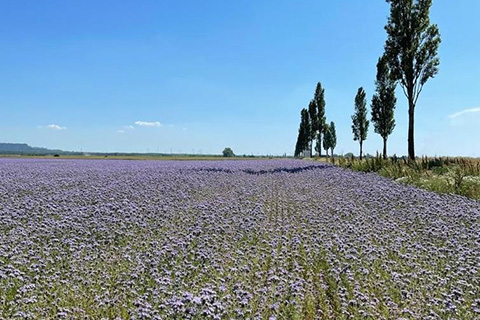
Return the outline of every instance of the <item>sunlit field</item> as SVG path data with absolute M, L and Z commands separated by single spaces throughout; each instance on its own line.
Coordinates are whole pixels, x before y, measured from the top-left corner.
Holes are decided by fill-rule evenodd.
M 472 319 L 480 318 L 480 202 L 456 195 L 441 195 L 396 182 L 373 173 L 355 172 L 324 163 L 296 160 L 204 161 L 156 161 L 21 159 L 0 159 L 0 318 L 131 319 Z
M 476 158 L 448 157 L 433 157 L 429 158 L 425 156 L 415 161 L 410 161 L 404 158 L 393 157 L 385 160 L 378 156 L 361 160 L 344 157 L 332 161 L 339 166 L 362 172 L 376 172 L 383 176 L 402 182 L 440 193 L 456 194 L 468 197 L 474 199 L 480 200 L 480 159 Z

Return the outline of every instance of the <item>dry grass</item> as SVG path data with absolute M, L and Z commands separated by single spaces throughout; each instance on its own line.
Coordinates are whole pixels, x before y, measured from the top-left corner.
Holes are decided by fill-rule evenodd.
M 404 158 L 392 157 L 385 160 L 378 156 L 364 159 L 339 157 L 332 159 L 320 159 L 320 161 L 329 161 L 334 163 L 339 166 L 357 171 L 368 172 L 376 172 L 383 176 L 402 182 L 410 184 L 440 193 L 450 193 L 464 196 L 475 199 L 480 199 L 480 159 L 476 158 L 456 157 L 423 157 L 413 161 Z

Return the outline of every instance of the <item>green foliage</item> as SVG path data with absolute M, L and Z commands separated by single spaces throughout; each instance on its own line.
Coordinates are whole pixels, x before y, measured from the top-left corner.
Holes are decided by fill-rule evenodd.
M 360 159 L 362 159 L 362 151 L 363 141 L 365 141 L 367 137 L 369 122 L 367 119 L 366 96 L 364 89 L 360 87 L 357 92 L 355 99 L 355 112 L 352 116 L 352 130 L 354 137 L 354 141 L 359 141 L 360 147 Z
M 302 149 L 301 150 L 302 138 L 302 125 L 300 124 L 298 132 L 297 141 L 295 146 L 294 157 L 299 157 L 300 154 Z
M 330 145 L 331 153 L 332 157 L 333 157 L 335 146 L 336 148 L 337 142 L 337 137 L 336 133 L 335 124 L 332 120 L 330 123 L 329 129 L 331 138 Z
M 324 128 L 323 141 L 323 147 L 326 152 L 327 158 L 328 156 L 328 151 L 331 147 L 332 139 L 329 125 L 327 123 Z
M 371 114 L 375 132 L 379 134 L 383 139 L 383 156 L 385 160 L 387 157 L 387 142 L 388 136 L 392 133 L 395 126 L 394 112 L 396 103 L 395 91 L 396 83 L 393 79 L 389 69 L 387 57 L 384 55 L 379 58 L 377 65 L 377 74 L 375 83 L 376 93 L 373 95 L 371 107 Z
M 227 147 L 222 151 L 223 157 L 234 157 L 235 155 L 232 149 L 228 147 Z
M 433 158 L 423 157 L 416 161 L 407 160 L 407 158 L 398 158 L 394 156 L 388 159 L 383 159 L 378 153 L 376 157 L 361 160 L 353 157 L 342 157 L 338 159 L 337 164 L 342 167 L 363 172 L 376 172 L 385 177 L 397 180 L 397 181 L 410 184 L 436 192 L 441 193 L 452 193 L 476 199 L 480 199 L 480 160 L 476 159 L 461 158 L 437 157 Z
M 327 157 L 328 155 L 328 150 L 331 150 L 331 155 L 333 158 L 333 152 L 337 142 L 335 125 L 333 121 L 329 124 L 331 125 L 325 124 L 324 128 L 323 139 L 323 147 L 326 152 Z M 318 137 L 317 144 L 320 145 L 320 134 Z
M 439 59 L 437 55 L 438 50 L 441 40 L 438 27 L 434 24 L 430 24 L 429 12 L 432 4 L 432 0 L 387 0 L 390 4 L 390 14 L 387 25 L 385 27 L 388 36 L 385 46 L 385 55 L 388 59 L 388 63 L 391 69 L 391 75 L 393 79 L 399 82 L 409 102 L 409 116 L 408 149 L 410 159 L 415 159 L 414 142 L 414 110 L 419 96 L 425 83 L 428 79 L 433 77 L 438 73 Z
M 320 135 L 321 136 L 324 131 L 325 123 L 326 125 L 325 107 L 326 105 L 324 96 L 325 92 L 325 90 L 322 86 L 320 82 L 318 82 L 315 91 L 313 100 L 317 110 L 316 113 L 317 117 L 316 126 L 316 130 L 318 131 L 318 135 Z M 320 156 L 321 154 L 321 148 L 319 148 Z M 321 142 L 321 137 L 319 139 Z
M 294 156 L 297 157 L 299 156 L 301 152 L 308 148 L 309 143 L 310 139 L 311 127 L 310 123 L 309 118 L 308 110 L 304 108 L 304 109 L 301 110 L 301 121 L 296 145 L 295 152 Z
M 308 117 L 310 125 L 310 128 L 309 141 L 311 141 L 315 139 L 318 128 L 317 110 L 316 108 L 315 101 L 311 100 L 308 107 Z
M 322 143 L 322 135 L 319 131 L 319 133 L 317 133 L 315 149 L 315 151 L 319 153 L 319 155 L 321 155 Z

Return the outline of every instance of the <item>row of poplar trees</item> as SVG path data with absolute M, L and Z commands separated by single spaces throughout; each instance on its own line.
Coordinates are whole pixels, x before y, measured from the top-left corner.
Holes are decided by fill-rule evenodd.
M 387 38 L 384 48 L 384 54 L 379 59 L 377 65 L 377 74 L 375 84 L 376 91 L 372 99 L 371 110 L 372 120 L 375 130 L 383 139 L 383 157 L 387 158 L 387 141 L 395 126 L 394 111 L 396 102 L 395 93 L 396 84 L 400 85 L 408 101 L 408 155 L 411 160 L 415 160 L 414 135 L 414 115 L 417 102 L 424 85 L 428 79 L 432 78 L 438 73 L 439 59 L 437 55 L 439 46 L 441 41 L 438 26 L 430 23 L 429 16 L 432 0 L 387 0 L 390 5 L 390 15 L 386 26 Z M 355 112 L 352 118 L 352 129 L 355 141 L 359 141 L 360 147 L 360 160 L 362 157 L 363 141 L 366 140 L 369 122 L 366 118 L 366 110 L 365 91 L 359 87 L 355 100 Z
M 410 159 L 415 160 L 414 135 L 414 114 L 418 99 L 425 83 L 437 74 L 439 65 L 438 50 L 441 40 L 438 25 L 430 23 L 429 17 L 432 0 L 386 0 L 390 5 L 390 15 L 386 26 L 387 38 L 384 48 L 384 53 L 379 59 L 377 65 L 377 74 L 375 84 L 375 93 L 372 98 L 371 109 L 372 120 L 375 130 L 383 139 L 383 157 L 387 158 L 387 141 L 395 126 L 394 111 L 396 102 L 395 90 L 398 83 L 401 87 L 408 101 L 408 155 Z M 367 137 L 369 122 L 367 118 L 366 94 L 363 88 L 359 88 L 355 100 L 355 112 L 352 118 L 352 129 L 355 141 L 360 143 L 360 158 L 362 158 L 363 144 Z
M 373 122 L 375 133 L 379 134 L 383 140 L 383 158 L 387 159 L 387 141 L 395 126 L 394 112 L 396 104 L 396 99 L 395 95 L 396 83 L 392 78 L 391 72 L 388 66 L 387 58 L 384 54 L 378 61 L 377 66 L 377 74 L 375 84 L 376 91 L 372 98 L 371 107 L 371 121 Z M 354 103 L 355 105 L 355 111 L 352 117 L 352 130 L 355 141 L 359 141 L 360 149 L 360 160 L 363 156 L 363 143 L 367 137 L 369 122 L 367 119 L 367 111 L 366 92 L 361 86 L 357 92 Z
M 316 140 L 315 149 L 321 157 L 322 150 L 322 145 L 328 157 L 328 150 L 331 150 L 332 157 L 337 142 L 335 124 L 332 120 L 329 125 L 326 120 L 325 111 L 325 91 L 320 82 L 318 82 L 315 90 L 314 97 L 310 102 L 308 108 L 301 109 L 301 119 L 294 156 L 297 157 L 306 150 L 312 150 L 314 140 Z

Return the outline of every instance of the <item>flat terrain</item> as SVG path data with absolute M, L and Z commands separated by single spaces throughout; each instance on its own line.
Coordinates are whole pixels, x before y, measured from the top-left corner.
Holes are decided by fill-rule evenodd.
M 297 160 L 221 161 L 156 161 L 21 159 L 0 158 L 0 318 L 37 318 L 232 319 L 474 319 L 480 317 L 480 202 L 459 196 L 441 195 L 391 181 L 375 174 L 359 173 L 321 163 Z
M 0 158 L 23 159 L 37 159 L 80 160 L 162 160 L 167 161 L 176 160 L 180 161 L 217 160 L 248 160 L 253 159 L 260 160 L 271 159 L 271 157 L 263 157 L 259 156 L 251 157 L 240 157 L 225 158 L 221 156 L 207 155 L 183 155 L 179 154 L 165 155 L 134 154 L 134 155 L 123 154 L 117 155 L 100 155 L 96 154 L 92 155 L 61 155 L 57 157 L 53 155 L 29 155 L 7 154 L 0 154 Z

